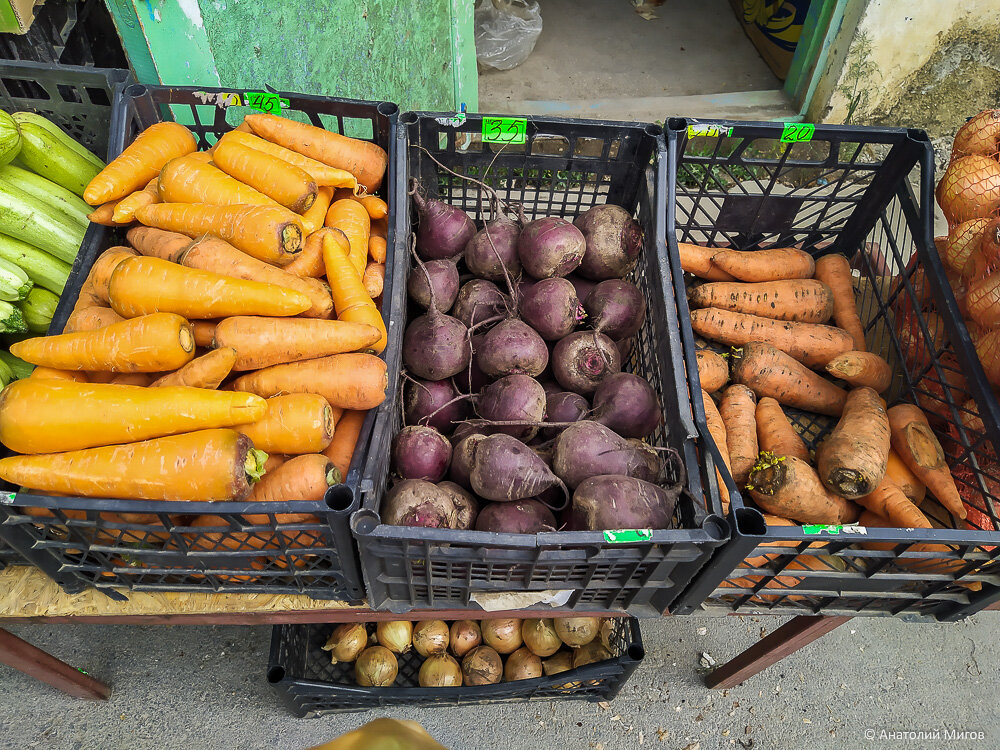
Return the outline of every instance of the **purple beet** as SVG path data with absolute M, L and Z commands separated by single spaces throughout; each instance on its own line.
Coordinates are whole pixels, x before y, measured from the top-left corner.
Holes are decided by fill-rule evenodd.
M 621 278 L 627 275 L 635 265 L 643 246 L 643 233 L 641 228 L 628 212 L 617 206 L 606 204 L 593 207 L 576 218 L 574 223 L 582 232 L 585 238 L 586 250 L 578 272 L 586 278 L 594 280 Z
M 581 331 L 570 334 L 559 341 L 554 348 L 552 359 L 552 368 L 556 379 L 564 389 L 585 395 L 591 394 L 603 380 L 621 369 L 620 355 L 612 340 L 600 333 L 589 331 Z
M 394 438 L 392 448 L 392 463 L 397 474 L 404 479 L 421 479 L 433 482 L 439 481 L 445 476 L 451 460 L 452 450 L 450 442 L 442 435 L 430 427 L 411 425 L 403 428 Z
M 442 481 L 437 484 L 438 489 L 448 494 L 457 510 L 456 524 L 453 528 L 469 530 L 473 528 L 479 512 L 479 503 L 468 491 L 454 482 Z
M 583 302 L 590 327 L 605 334 L 613 340 L 617 340 L 633 336 L 641 327 L 645 320 L 646 312 L 646 302 L 640 290 L 632 283 L 617 278 L 598 283 Z
M 658 427 L 662 420 L 661 406 L 655 390 L 643 377 L 630 373 L 617 373 L 606 378 L 596 389 L 593 397 L 594 409 L 593 420 L 608 427 L 625 438 L 646 438 Z
M 486 335 L 476 357 L 479 366 L 488 377 L 497 378 L 512 374 L 526 374 L 533 377 L 542 373 L 549 362 L 548 347 L 536 331 L 524 322 L 516 319 L 507 319 L 492 328 Z
M 452 433 L 456 423 L 464 419 L 468 410 L 467 401 L 455 400 L 458 394 L 450 380 L 431 381 L 414 379 L 405 383 L 403 389 L 404 421 L 409 424 L 424 424 L 433 428 L 445 435 Z
M 538 495 L 551 486 L 565 486 L 552 472 L 543 460 L 529 447 L 517 439 L 505 434 L 494 434 L 477 443 L 470 478 L 472 488 L 476 495 L 485 499 L 500 502 L 524 499 Z
M 507 314 L 510 303 L 509 297 L 501 292 L 499 288 L 491 282 L 483 279 L 474 279 L 461 286 L 452 310 L 455 317 L 470 328 L 489 319 Z
M 410 298 L 424 309 L 428 309 L 433 303 L 440 312 L 445 313 L 453 306 L 459 290 L 459 276 L 457 267 L 452 260 L 431 260 L 411 270 L 407 288 Z
M 411 375 L 427 380 L 441 380 L 456 375 L 466 369 L 471 361 L 472 351 L 467 327 L 458 319 L 441 313 L 433 306 L 427 312 L 410 322 L 403 334 L 403 361 Z
M 603 425 L 587 420 L 583 420 L 567 427 L 557 436 L 553 445 L 552 469 L 572 490 L 589 477 L 607 474 L 618 474 L 635 477 L 649 481 L 656 481 L 663 475 L 663 463 L 658 453 L 639 441 L 625 439 Z
M 538 379 L 544 390 L 547 396 L 551 394 L 558 393 L 563 391 L 562 387 L 553 379 L 535 378 Z
M 523 320 L 534 329 L 545 340 L 556 341 L 571 333 L 585 317 L 584 310 L 579 301 L 573 284 L 564 278 L 555 277 L 542 280 L 532 285 L 520 299 L 520 313 Z
M 477 355 L 485 338 L 485 334 L 472 335 L 471 343 L 473 355 L 471 361 L 470 366 L 459 373 L 454 377 L 459 389 L 466 393 L 476 393 L 491 382 L 490 378 L 483 373 L 479 365 Z
M 634 347 L 634 337 L 630 337 L 615 341 L 615 345 L 619 352 L 621 361 L 623 363 L 627 363 Z
M 411 479 L 396 483 L 386 494 L 381 505 L 381 520 L 388 525 L 436 528 L 457 528 L 459 512 L 450 494 L 428 481 Z
M 515 279 L 520 275 L 521 266 L 517 251 L 517 240 L 521 227 L 501 212 L 471 239 L 465 247 L 464 256 L 466 265 L 473 274 L 485 279 L 506 284 L 505 278 Z
M 452 455 L 449 477 L 453 482 L 466 489 L 472 490 L 470 475 L 477 444 L 487 436 L 479 433 L 471 433 L 455 443 Z
M 547 217 L 529 223 L 524 226 L 518 240 L 518 254 L 523 268 L 533 277 L 537 279 L 566 276 L 579 266 L 586 249 L 586 241 L 581 231 L 571 223 L 562 218 Z
M 489 503 L 482 508 L 476 521 L 476 530 L 500 533 L 535 533 L 555 531 L 556 520 L 551 510 L 533 498 L 515 501 L 499 503 Z
M 419 222 L 416 234 L 416 250 L 420 257 L 425 260 L 455 259 L 463 253 L 466 245 L 476 232 L 475 224 L 465 212 L 436 199 L 427 199 L 418 191 L 413 192 L 413 199 L 419 215 Z
M 590 405 L 586 398 L 576 393 L 563 391 L 555 393 L 547 394 L 545 421 L 554 423 L 575 422 L 585 418 L 590 410 Z M 554 437 L 565 428 L 559 427 L 542 429 L 543 437 Z
M 482 418 L 498 422 L 514 421 L 541 422 L 545 416 L 546 406 L 546 397 L 542 386 L 531 377 L 520 374 L 514 374 L 502 378 L 486 387 L 477 399 L 477 411 Z M 514 436 L 522 440 L 530 440 L 537 432 L 537 425 L 511 426 L 494 426 L 495 431 Z
M 575 530 L 609 530 L 642 528 L 663 529 L 670 528 L 678 494 L 677 490 L 667 490 L 655 484 L 636 478 L 619 475 L 604 475 L 588 478 L 578 486 L 573 494 L 569 525 Z
M 572 273 L 566 277 L 573 285 L 576 291 L 578 299 L 582 301 L 585 299 L 596 284 L 596 282 L 583 278 L 576 273 Z

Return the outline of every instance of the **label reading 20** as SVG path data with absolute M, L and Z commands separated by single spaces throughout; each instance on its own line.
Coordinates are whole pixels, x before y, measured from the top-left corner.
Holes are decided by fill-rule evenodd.
M 815 130 L 815 125 L 806 123 L 784 123 L 783 130 L 780 141 L 785 143 L 808 142 L 812 140 Z
M 482 123 L 482 142 L 487 143 L 516 144 L 524 144 L 526 140 L 526 118 L 512 118 L 484 117 Z

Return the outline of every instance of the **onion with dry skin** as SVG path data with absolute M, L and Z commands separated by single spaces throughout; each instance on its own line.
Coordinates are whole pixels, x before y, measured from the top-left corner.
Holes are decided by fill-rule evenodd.
M 612 618 L 602 618 L 598 633 L 598 639 L 603 646 L 610 652 L 612 649 L 612 640 L 615 630 L 614 623 Z
M 368 643 L 368 635 L 364 624 L 358 623 L 345 623 L 336 627 L 333 631 L 322 649 L 331 653 L 331 663 L 335 664 L 341 662 L 353 662 L 366 647 Z
M 450 645 L 451 651 L 457 658 L 461 659 L 473 649 L 482 644 L 482 636 L 479 624 L 471 620 L 460 620 L 452 623 L 450 630 Z
M 548 657 L 556 653 L 562 647 L 562 642 L 555 630 L 552 619 L 525 619 L 522 624 L 521 633 L 522 639 L 526 647 L 535 654 L 541 657 Z
M 980 112 L 963 125 L 956 134 L 952 146 L 952 157 L 974 154 L 989 156 L 995 156 L 1000 150 L 1000 109 L 993 109 Z
M 427 620 L 417 622 L 413 631 L 412 641 L 414 649 L 422 656 L 427 657 L 432 655 L 445 653 L 448 648 L 450 635 L 448 626 L 443 620 Z
M 410 650 L 413 633 L 413 626 L 411 622 L 406 620 L 398 621 L 384 621 L 377 624 L 375 633 L 378 643 L 396 654 L 403 654 Z
M 578 648 L 587 644 L 594 640 L 597 635 L 600 624 L 600 618 L 592 617 L 574 617 L 572 618 L 556 618 L 554 622 L 556 632 L 563 643 L 572 648 Z
M 590 664 L 606 660 L 612 658 L 610 653 L 598 640 L 594 640 L 589 643 L 577 649 L 573 653 L 573 668 L 578 668 Z
M 509 682 L 541 677 L 543 672 L 541 659 L 526 647 L 521 647 L 509 655 L 504 666 L 504 681 Z
M 510 654 L 522 646 L 521 627 L 521 620 L 516 618 L 502 618 L 500 619 L 484 619 L 481 623 L 481 630 L 484 643 L 492 647 L 500 654 Z
M 545 676 L 550 676 L 573 669 L 573 652 L 564 650 L 556 653 L 555 655 L 541 662 Z
M 461 686 L 463 682 L 462 670 L 457 660 L 448 653 L 438 653 L 428 657 L 421 665 L 418 675 L 418 682 L 421 687 L 450 687 Z
M 969 155 L 952 160 L 937 187 L 936 194 L 938 202 L 951 226 L 977 218 L 986 217 L 1000 205 L 1000 162 L 995 158 L 979 155 Z
M 359 655 L 355 664 L 355 677 L 358 684 L 363 687 L 384 687 L 391 686 L 394 682 L 398 673 L 398 663 L 394 654 L 387 648 L 383 646 L 373 646 L 367 648 Z
M 499 683 L 503 675 L 503 663 L 499 654 L 492 648 L 488 646 L 478 646 L 467 653 L 462 662 L 462 670 L 465 685 L 475 686 Z

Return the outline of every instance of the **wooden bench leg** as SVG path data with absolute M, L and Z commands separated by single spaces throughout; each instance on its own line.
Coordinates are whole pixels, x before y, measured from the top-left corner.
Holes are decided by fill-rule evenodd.
M 722 665 L 706 676 L 705 683 L 708 688 L 723 689 L 732 688 L 815 640 L 832 631 L 852 618 L 845 616 L 797 616 L 792 619 L 728 662 Z
M 3 629 L 0 629 L 0 662 L 76 697 L 93 700 L 107 700 L 111 692 L 108 686 Z

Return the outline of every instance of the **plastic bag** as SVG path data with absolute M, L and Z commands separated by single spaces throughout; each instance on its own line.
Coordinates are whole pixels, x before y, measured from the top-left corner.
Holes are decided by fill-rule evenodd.
M 509 70 L 522 63 L 531 53 L 542 30 L 542 19 L 538 2 L 531 0 L 480 0 L 475 9 L 474 29 L 477 60 L 481 65 L 502 70 Z

